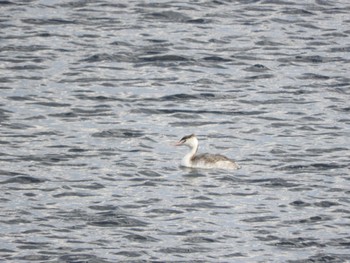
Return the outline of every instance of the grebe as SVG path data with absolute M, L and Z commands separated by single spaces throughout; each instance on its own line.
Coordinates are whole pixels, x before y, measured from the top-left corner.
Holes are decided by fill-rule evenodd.
M 207 169 L 211 168 L 232 169 L 238 169 L 241 167 L 231 159 L 230 159 L 225 156 L 218 154 L 210 154 L 206 153 L 204 154 L 196 155 L 198 148 L 198 140 L 194 134 L 190 134 L 192 135 L 185 136 L 177 143 L 174 145 L 178 146 L 185 145 L 192 149 L 191 151 L 185 155 L 181 162 L 181 166 L 189 167 L 194 168 L 202 168 Z

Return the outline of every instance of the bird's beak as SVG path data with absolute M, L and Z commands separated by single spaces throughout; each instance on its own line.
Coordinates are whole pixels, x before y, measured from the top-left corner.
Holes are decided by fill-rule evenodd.
M 183 143 L 184 142 L 180 141 L 174 144 L 175 146 L 179 146 L 183 144 Z

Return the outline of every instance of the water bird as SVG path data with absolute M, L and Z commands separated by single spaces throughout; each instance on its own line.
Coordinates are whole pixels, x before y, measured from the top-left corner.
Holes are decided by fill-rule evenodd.
M 240 167 L 235 161 L 223 155 L 219 154 L 211 154 L 207 153 L 196 155 L 198 148 L 198 140 L 194 133 L 183 137 L 174 145 L 176 146 L 180 146 L 184 145 L 190 148 L 190 152 L 187 153 L 183 158 L 181 162 L 181 166 L 193 168 L 198 168 L 209 169 L 213 168 L 228 169 L 239 169 Z

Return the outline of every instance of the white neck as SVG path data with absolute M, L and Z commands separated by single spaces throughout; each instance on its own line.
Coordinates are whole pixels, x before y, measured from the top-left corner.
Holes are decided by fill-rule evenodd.
M 196 153 L 198 149 L 198 142 L 196 139 L 191 146 L 188 147 L 192 147 L 190 151 L 190 152 L 187 153 L 183 158 L 181 164 L 183 166 L 190 167 L 192 162 L 192 160 L 191 160 Z

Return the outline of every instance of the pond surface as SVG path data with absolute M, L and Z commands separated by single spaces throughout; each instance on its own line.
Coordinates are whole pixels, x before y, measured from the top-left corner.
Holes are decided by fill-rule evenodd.
M 324 1 L 253 0 L 247 1 L 210 0 L 190 1 L 71 1 L 40 0 L 34 1 L 0 1 L 0 187 L 0 258 L 7 262 L 319 262 L 350 262 L 350 74 L 350 3 L 344 0 Z M 236 160 L 242 168 L 236 171 L 184 169 L 178 166 L 187 149 L 172 147 L 180 138 L 194 132 L 200 140 L 200 152 L 220 153 Z

